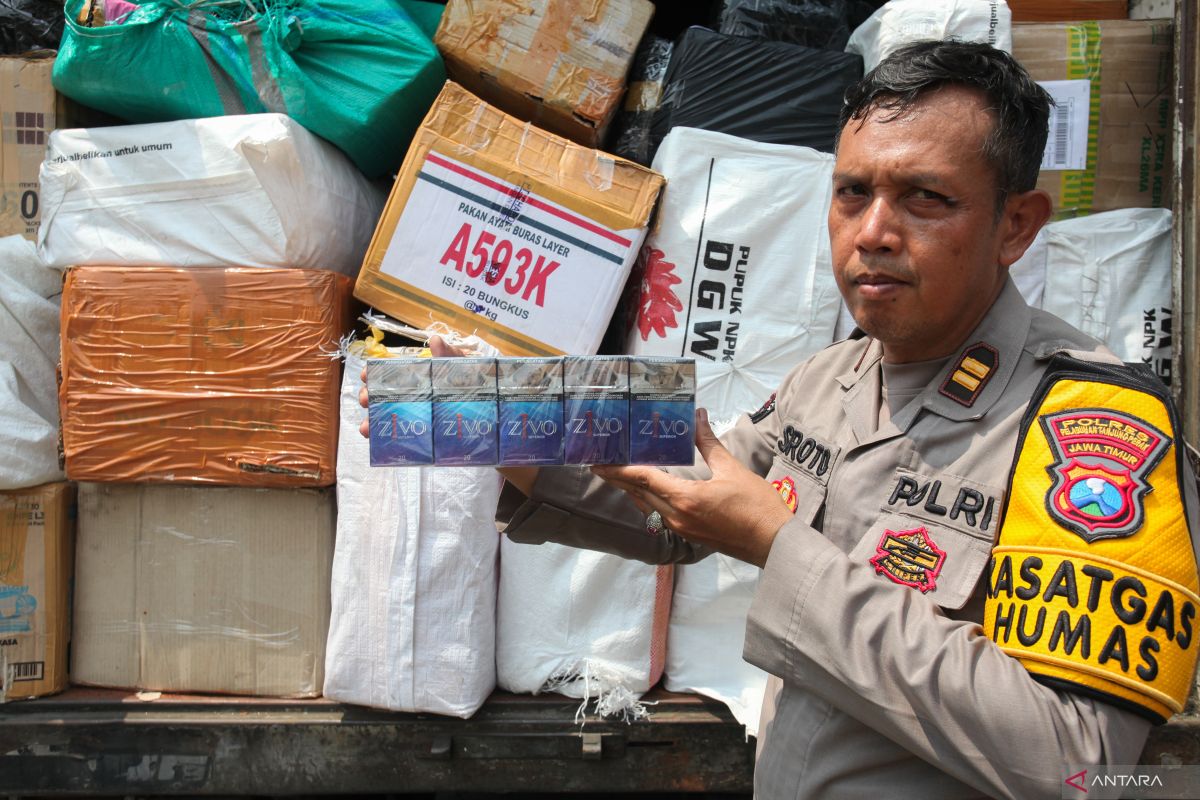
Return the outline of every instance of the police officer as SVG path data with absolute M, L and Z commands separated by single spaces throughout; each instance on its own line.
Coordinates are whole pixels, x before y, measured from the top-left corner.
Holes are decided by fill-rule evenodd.
M 1182 708 L 1197 654 L 1191 633 L 1198 599 L 1193 538 L 1197 505 L 1168 397 L 1151 377 L 1123 366 L 1095 340 L 1025 303 L 1006 274 L 1052 213 L 1050 199 L 1034 187 L 1047 133 L 1049 98 L 1011 57 L 986 45 L 930 41 L 898 50 L 846 93 L 828 223 L 837 283 L 859 329 L 795 368 L 766 402 L 718 440 L 697 413 L 697 468 L 594 467 L 591 480 L 574 470 L 506 470 L 506 478 L 529 499 L 508 519 L 506 534 L 516 542 L 562 542 L 655 562 L 694 560 L 716 550 L 764 569 L 747 622 L 744 657 L 769 673 L 754 785 L 759 798 L 966 797 L 1056 797 L 1077 766 L 1136 763 L 1151 725 Z

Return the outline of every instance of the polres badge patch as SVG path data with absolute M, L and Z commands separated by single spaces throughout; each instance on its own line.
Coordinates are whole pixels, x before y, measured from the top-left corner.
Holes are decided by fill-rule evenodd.
M 786 505 L 792 513 L 796 512 L 798 503 L 794 481 L 791 476 L 786 476 L 780 479 L 772 481 L 772 485 L 780 495 Z
M 936 580 L 945 562 L 946 553 L 933 542 L 926 528 L 920 527 L 915 529 L 897 531 L 885 530 L 877 547 L 877 554 L 869 560 L 878 574 L 883 574 L 896 583 L 918 589 L 924 594 L 936 588 Z
M 1077 409 L 1041 416 L 1040 422 L 1055 459 L 1046 469 L 1053 480 L 1046 496 L 1046 507 L 1052 519 L 1089 542 L 1132 535 L 1141 527 L 1144 515 L 1143 496 L 1154 489 L 1147 479 L 1172 442 L 1171 438 L 1147 422 L 1135 416 L 1107 409 Z

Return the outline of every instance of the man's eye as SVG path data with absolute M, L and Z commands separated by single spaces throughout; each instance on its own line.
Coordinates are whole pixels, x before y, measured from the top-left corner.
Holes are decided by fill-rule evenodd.
M 864 186 L 860 184 L 853 184 L 840 187 L 837 188 L 836 193 L 840 196 L 846 197 L 865 196 L 867 192 Z
M 921 189 L 916 189 L 912 191 L 911 196 L 919 200 L 941 202 L 951 204 L 949 198 L 937 192 L 931 190 Z

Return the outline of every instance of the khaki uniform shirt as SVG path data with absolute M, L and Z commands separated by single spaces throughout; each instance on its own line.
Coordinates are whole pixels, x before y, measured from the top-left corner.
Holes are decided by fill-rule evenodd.
M 764 410 L 742 419 L 721 439 L 739 460 L 774 483 L 796 514 L 773 542 L 748 618 L 743 657 L 775 677 L 768 686 L 755 777 L 757 798 L 889 798 L 1060 797 L 1068 765 L 1137 764 L 1150 722 L 1104 703 L 1037 684 L 1018 661 L 1005 655 L 982 631 L 985 570 L 996 535 L 1022 415 L 1051 356 L 1058 352 L 1118 363 L 1099 344 L 1052 315 L 1029 308 L 1010 281 L 963 349 L 981 342 L 994 349 L 997 361 L 968 405 L 944 392 L 963 359 L 955 356 L 917 397 L 879 424 L 882 352 L 879 343 L 860 337 L 833 345 L 792 370 Z M 515 511 L 505 532 L 516 542 L 553 541 L 612 552 L 652 563 L 694 560 L 706 552 L 674 535 L 646 536 L 643 515 L 621 494 L 582 470 L 542 470 L 530 500 Z M 945 555 L 938 569 L 906 573 L 885 567 L 887 536 L 921 528 Z M 708 472 L 701 463 L 681 473 L 703 478 Z

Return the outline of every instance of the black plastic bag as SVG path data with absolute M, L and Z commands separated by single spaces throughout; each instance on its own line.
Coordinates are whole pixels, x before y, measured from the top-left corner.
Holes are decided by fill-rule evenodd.
M 684 33 L 676 43 L 666 75 L 663 96 L 651 127 L 651 145 L 654 152 L 671 127 L 686 126 L 721 132 L 760 142 L 807 146 L 831 153 L 845 88 L 862 77 L 863 63 L 859 55 L 813 48 L 782 42 L 764 41 L 726 35 L 695 26 Z
M 642 41 L 635 55 L 627 81 L 628 86 L 623 104 L 614 119 L 609 135 L 609 152 L 647 166 L 650 164 L 651 149 L 650 140 L 654 114 L 660 103 L 663 87 L 673 47 L 671 41 L 648 34 Z
M 783 41 L 821 49 L 844 50 L 852 29 L 848 20 L 848 10 L 851 0 L 725 0 L 720 14 L 719 33 L 771 41 Z
M 63 3 L 50 0 L 0 0 L 0 55 L 13 55 L 41 49 L 57 49 L 62 36 L 63 26 Z

